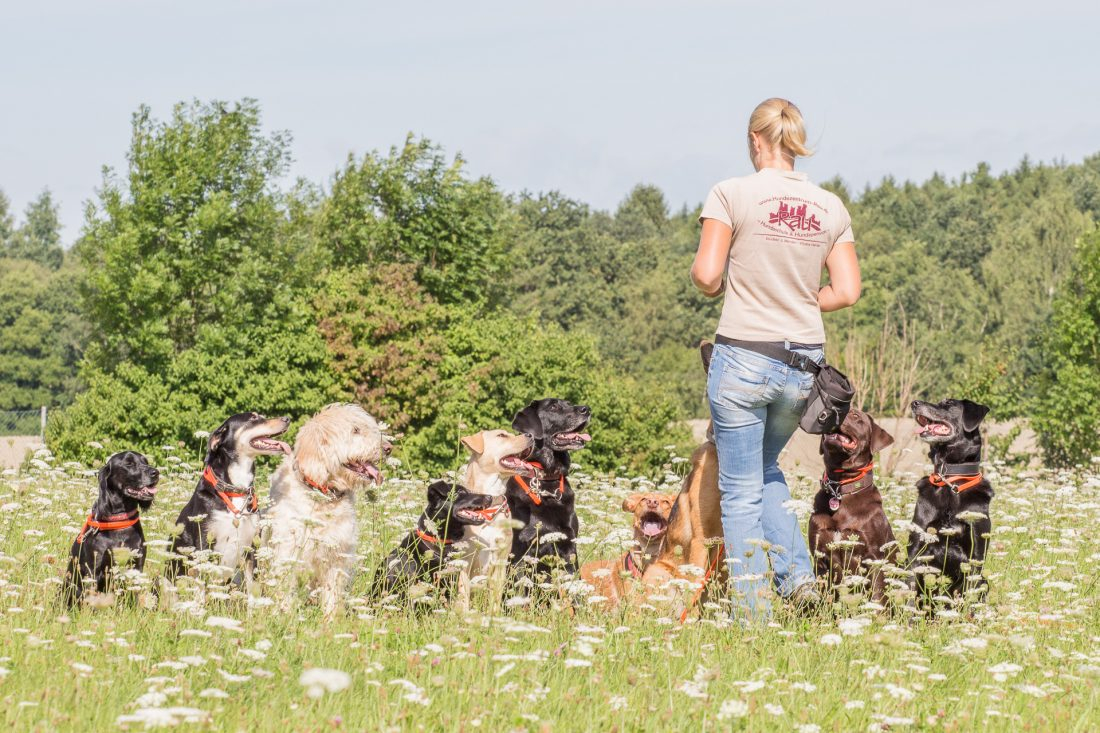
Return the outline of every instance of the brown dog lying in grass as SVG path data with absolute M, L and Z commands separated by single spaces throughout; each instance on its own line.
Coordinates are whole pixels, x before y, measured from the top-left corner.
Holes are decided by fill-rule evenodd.
M 650 492 L 632 494 L 625 499 L 622 506 L 624 511 L 633 513 L 634 547 L 618 558 L 587 563 L 580 570 L 581 578 L 595 589 L 595 593 L 608 599 L 606 608 L 615 608 L 628 596 L 636 584 L 640 582 L 645 570 L 660 551 L 668 529 L 668 520 L 675 497 L 663 493 Z
M 672 579 L 684 579 L 701 580 L 695 576 L 687 576 L 680 570 L 681 566 L 690 565 L 712 574 L 708 580 L 718 580 L 724 585 L 728 576 L 727 568 L 721 557 L 723 537 L 718 480 L 718 459 L 715 444 L 709 439 L 694 451 L 691 461 L 692 467 L 684 482 L 669 519 L 669 525 L 665 541 L 659 554 L 644 573 L 643 580 L 646 584 L 658 586 Z M 708 370 L 713 347 L 710 342 L 703 342 L 700 346 L 704 369 Z
M 853 409 L 848 413 L 838 433 L 821 436 L 821 447 L 826 469 L 816 497 L 808 529 L 809 548 L 816 559 L 816 572 L 819 578 L 825 578 L 837 590 L 845 577 L 861 575 L 870 579 L 872 600 L 881 604 L 885 599 L 885 578 L 881 568 L 883 562 L 895 562 L 896 541 L 882 505 L 882 498 L 874 482 L 872 456 L 893 443 L 894 439 L 864 412 Z

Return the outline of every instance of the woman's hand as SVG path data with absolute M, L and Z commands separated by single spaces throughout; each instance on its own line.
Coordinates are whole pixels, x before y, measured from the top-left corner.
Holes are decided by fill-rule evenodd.
M 844 242 L 835 244 L 825 263 L 830 282 L 818 291 L 818 302 L 821 312 L 830 312 L 854 305 L 859 300 L 861 293 L 861 275 L 854 242 Z
M 691 277 L 696 287 L 708 297 L 717 297 L 723 293 L 724 284 L 733 232 L 729 226 L 718 220 L 707 218 L 703 222 L 699 245 L 691 271 Z

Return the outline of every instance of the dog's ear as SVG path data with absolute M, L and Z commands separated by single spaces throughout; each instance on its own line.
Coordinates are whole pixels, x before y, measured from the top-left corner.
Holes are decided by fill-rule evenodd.
M 625 498 L 622 505 L 623 512 L 633 513 L 643 498 L 642 494 L 634 493 Z
M 217 449 L 226 439 L 229 433 L 229 424 L 227 420 L 226 422 L 219 426 L 210 436 L 208 442 L 208 455 Z
M 822 455 L 824 454 L 825 437 L 823 434 L 821 438 L 819 441 L 819 454 Z
M 430 506 L 434 503 L 446 503 L 451 492 L 451 485 L 445 481 L 437 481 L 429 485 L 427 493 L 428 497 L 428 505 Z
M 872 418 L 868 417 L 871 425 L 870 448 L 870 453 L 875 454 L 894 443 L 894 437 L 877 424 Z
M 484 453 L 485 449 L 484 438 L 482 433 L 472 434 L 461 438 L 462 444 L 475 455 L 480 455 Z
M 704 340 L 700 342 L 699 347 L 705 373 L 709 374 L 709 370 L 713 352 L 714 344 L 711 342 Z
M 106 490 L 108 481 L 112 471 L 112 461 L 113 457 L 112 455 L 98 472 L 98 483 L 101 490 Z
M 539 402 L 533 401 L 514 415 L 512 423 L 512 428 L 518 433 L 522 434 L 526 433 L 537 439 L 545 438 L 545 436 L 542 424 L 539 415 Z
M 963 427 L 966 432 L 972 432 L 977 429 L 989 411 L 988 407 L 964 398 L 961 402 L 963 410 Z

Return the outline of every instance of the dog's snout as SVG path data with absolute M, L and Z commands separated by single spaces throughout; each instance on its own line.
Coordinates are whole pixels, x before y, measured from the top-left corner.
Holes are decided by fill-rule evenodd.
M 591 410 L 589 406 L 585 405 L 578 406 L 578 411 L 582 414 L 586 416 L 591 416 Z
M 392 452 L 393 448 L 392 444 L 385 440 L 382 445 L 382 450 L 385 456 L 389 456 Z

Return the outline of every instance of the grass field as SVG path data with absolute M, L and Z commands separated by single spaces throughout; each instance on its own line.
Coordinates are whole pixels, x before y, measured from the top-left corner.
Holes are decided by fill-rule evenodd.
M 781 611 L 768 626 L 747 630 L 715 618 L 680 624 L 646 608 L 609 613 L 577 593 L 578 614 L 517 605 L 493 620 L 459 618 L 442 610 L 418 614 L 376 607 L 366 594 L 379 558 L 411 527 L 423 505 L 423 479 L 388 479 L 375 502 L 361 501 L 362 533 L 360 568 L 347 614 L 327 626 L 312 606 L 293 616 L 280 615 L 261 598 L 250 603 L 238 596 L 203 606 L 181 597 L 173 608 L 149 609 L 121 604 L 67 614 L 54 603 L 67 552 L 97 489 L 87 468 L 60 465 L 42 455 L 27 473 L 6 472 L 0 480 L 0 696 L 0 719 L 15 730 L 138 730 L 159 724 L 198 729 L 255 731 L 400 730 L 570 731 L 757 730 L 763 731 L 962 730 L 1090 731 L 1100 727 L 1100 611 L 1097 607 L 1100 510 L 1100 476 L 1095 473 L 1058 473 L 989 467 L 997 493 L 993 506 L 994 537 L 986 574 L 993 584 L 987 607 L 928 620 L 862 610 L 857 596 L 835 612 L 800 618 Z M 655 485 L 642 479 L 587 476 L 575 476 L 582 524 L 582 559 L 617 555 L 630 536 L 628 516 L 618 509 L 625 494 Z M 163 539 L 194 484 L 198 467 L 168 456 L 158 499 L 143 521 L 148 539 Z M 889 514 L 903 544 L 915 494 L 912 477 L 880 481 Z M 810 477 L 789 477 L 804 512 L 814 487 Z M 675 492 L 684 463 L 677 459 L 658 488 Z M 148 575 L 158 576 L 165 549 L 151 547 Z

